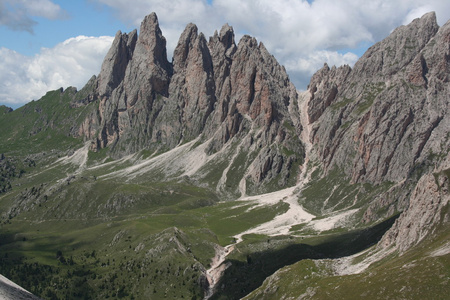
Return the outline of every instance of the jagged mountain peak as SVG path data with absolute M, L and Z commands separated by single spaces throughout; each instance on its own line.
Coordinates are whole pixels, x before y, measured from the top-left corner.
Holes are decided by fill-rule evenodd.
M 110 95 L 113 90 L 118 86 L 123 79 L 125 75 L 126 68 L 132 57 L 137 40 L 137 31 L 135 30 L 129 34 L 123 33 L 119 30 L 116 34 L 111 47 L 104 59 L 98 79 L 98 95 Z
M 263 134 L 256 137 L 262 147 L 270 147 L 275 141 L 301 155 L 302 142 L 294 146 L 293 140 L 298 140 L 301 128 L 298 115 L 297 94 L 285 70 L 267 50 L 263 43 L 246 34 L 235 45 L 233 28 L 226 24 L 207 41 L 195 24 L 189 23 L 181 35 L 174 52 L 172 64 L 167 61 L 165 42 L 155 14 L 150 14 L 142 22 L 140 35 L 134 44 L 134 35 L 118 34 L 99 76 L 98 95 L 106 94 L 104 86 L 109 87 L 110 95 L 102 100 L 98 111 L 88 123 L 99 127 L 86 132 L 101 132 L 97 137 L 87 136 L 98 141 L 93 144 L 98 148 L 108 147 L 114 155 L 120 156 L 144 149 L 156 151 L 171 149 L 178 145 L 200 137 L 204 140 L 212 139 L 209 149 L 214 152 L 219 150 L 234 137 L 244 134 L 251 128 L 262 128 Z M 373 152 L 371 141 L 365 140 L 375 129 L 368 126 L 373 122 L 375 128 L 389 107 L 381 96 L 394 99 L 400 91 L 391 88 L 407 68 L 409 82 L 422 83 L 429 82 L 424 74 L 437 68 L 427 68 L 423 49 L 438 32 L 435 14 L 430 13 L 406 26 L 400 27 L 384 40 L 371 47 L 355 65 L 353 69 L 348 66 L 330 68 L 327 64 L 313 76 L 309 85 L 311 96 L 307 110 L 309 122 L 313 124 L 310 138 L 317 146 L 319 155 L 324 161 L 325 170 L 339 165 L 347 170 L 353 181 L 366 180 L 379 182 L 387 176 L 394 178 L 405 178 L 425 146 L 418 143 L 415 155 L 401 167 L 391 166 L 392 155 L 398 155 L 405 149 L 395 147 L 390 151 Z M 402 137 L 410 122 L 415 114 L 410 108 L 405 107 L 406 120 L 398 120 L 398 131 L 402 132 L 392 144 L 402 143 Z M 359 141 L 357 146 L 340 141 L 348 133 L 354 131 L 352 140 Z M 345 103 L 334 106 L 342 109 L 339 114 L 331 113 L 329 107 L 338 102 Z M 351 167 L 344 153 L 352 153 L 357 149 Z M 383 105 L 371 106 L 376 101 L 382 101 Z M 437 126 L 441 117 L 430 122 Z M 287 128 L 285 124 L 293 124 L 294 131 Z M 383 157 L 384 165 L 380 166 L 379 157 Z M 384 106 L 383 110 L 377 113 L 377 108 Z M 393 96 L 383 95 L 389 91 Z M 109 78 L 106 85 L 103 78 Z M 261 179 L 266 175 L 253 177 Z
M 234 44 L 234 28 L 227 23 L 223 25 L 220 31 L 219 38 L 221 42 L 225 45 L 229 47 L 233 44 Z
M 198 138 L 202 141 L 209 141 L 208 151 L 216 152 L 232 141 L 238 143 L 242 137 L 248 135 L 251 143 L 259 145 L 250 161 L 246 162 L 246 168 L 252 167 L 247 176 L 254 178 L 259 186 L 265 180 L 272 180 L 283 169 L 285 179 L 279 180 L 281 185 L 286 184 L 286 176 L 292 176 L 291 183 L 295 181 L 298 165 L 292 166 L 292 160 L 302 160 L 302 144 L 297 140 L 300 129 L 298 117 L 289 111 L 296 108 L 297 94 L 284 69 L 267 50 L 263 43 L 258 43 L 255 38 L 245 35 L 236 46 L 233 28 L 226 24 L 207 41 L 195 24 L 188 24 L 180 37 L 174 52 L 172 64 L 167 61 L 166 41 L 161 32 L 156 15 L 152 13 L 143 20 L 138 38 L 134 32 L 129 34 L 118 33 L 108 54 L 105 58 L 92 99 L 100 98 L 98 110 L 87 117 L 82 132 L 86 138 L 94 140 L 92 150 L 108 148 L 113 156 L 118 157 L 145 149 L 152 151 L 166 151 Z M 267 152 L 260 149 L 273 148 Z M 252 171 L 260 174 L 252 176 Z M 98 131 L 96 137 L 91 134 Z M 273 146 L 276 141 L 280 146 Z
M 378 77 L 392 75 L 399 71 L 413 60 L 415 57 L 438 31 L 439 27 L 436 20 L 436 16 L 434 12 L 430 12 L 421 17 L 414 20 L 408 25 L 401 26 L 394 30 L 388 37 L 369 48 L 354 66 L 354 76 L 363 80 L 364 78 L 376 76 Z
M 439 28 L 436 22 L 435 13 L 429 13 L 407 25 L 394 30 L 391 35 L 373 46 L 358 60 L 353 69 L 347 66 L 331 69 L 326 65 L 312 77 L 309 87 L 309 102 L 308 111 L 309 119 L 312 123 L 311 138 L 315 145 L 314 152 L 321 160 L 326 172 L 337 167 L 344 171 L 354 182 L 367 182 L 378 184 L 388 181 L 401 184 L 423 173 L 438 169 L 448 155 L 450 144 L 448 133 L 449 123 L 448 78 L 450 59 L 448 25 Z M 388 197 L 373 204 L 364 217 L 367 221 L 381 217 L 373 212 L 384 206 L 388 212 L 405 210 L 407 203 Z M 401 200 L 409 197 L 402 196 Z
M 144 17 L 144 19 L 141 23 L 140 27 L 139 38 L 140 43 L 144 44 L 152 48 L 165 48 L 166 44 L 166 41 L 164 37 L 160 28 L 158 18 L 154 12 Z
M 173 66 L 175 72 L 180 71 L 185 68 L 186 68 L 187 60 L 204 60 L 203 66 L 209 69 L 210 58 L 205 58 L 205 56 L 210 56 L 208 48 L 206 39 L 203 33 L 198 34 L 198 29 L 196 25 L 190 22 L 186 27 L 180 37 L 177 45 L 174 51 L 173 60 Z M 190 53 L 191 51 L 195 51 L 195 53 Z
M 216 30 L 213 36 L 209 40 L 209 47 L 213 56 L 216 55 L 223 55 L 225 52 L 225 57 L 229 58 L 233 55 L 236 50 L 235 37 L 233 27 L 229 26 L 228 24 L 224 24 L 221 29 L 219 34 Z

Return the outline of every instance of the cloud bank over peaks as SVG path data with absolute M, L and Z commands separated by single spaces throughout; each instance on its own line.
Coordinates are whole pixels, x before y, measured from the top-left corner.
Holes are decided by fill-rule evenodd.
M 296 85 L 297 89 L 301 90 L 305 89 L 309 83 L 311 75 L 313 74 L 323 66 L 325 62 L 330 66 L 335 66 L 348 65 L 353 66 L 359 58 L 356 54 L 349 52 L 343 54 L 333 51 L 317 50 L 308 55 L 286 60 L 284 64 L 292 82 Z
M 79 88 L 83 87 L 89 78 L 93 75 L 99 73 L 102 61 L 113 41 L 113 37 L 106 36 L 96 37 L 79 36 L 67 40 L 57 45 L 53 48 L 42 48 L 40 53 L 32 57 L 25 56 L 6 48 L 0 48 L 0 102 L 16 107 L 29 101 L 38 99 L 48 91 L 62 87 L 75 86 Z
M 172 54 L 180 35 L 187 23 L 192 22 L 207 36 L 211 36 L 216 29 L 227 23 L 234 27 L 237 41 L 244 34 L 248 34 L 263 42 L 267 48 L 289 72 L 291 79 L 298 89 L 304 89 L 311 75 L 326 62 L 330 65 L 354 64 L 356 57 L 355 53 L 362 52 L 366 49 L 359 49 L 360 45 L 370 45 L 381 40 L 397 27 L 407 23 L 429 11 L 436 11 L 438 19 L 441 25 L 450 18 L 450 0 L 430 0 L 425 3 L 423 0 L 375 0 L 371 1 L 349 0 L 316 0 L 312 1 L 300 0 L 210 0 L 176 0 L 172 1 L 152 0 L 136 0 L 131 7 L 128 0 L 96 0 L 112 8 L 120 19 L 138 28 L 143 17 L 153 11 L 157 13 L 163 33 L 167 40 L 168 54 Z M 319 63 L 319 59 L 325 59 Z

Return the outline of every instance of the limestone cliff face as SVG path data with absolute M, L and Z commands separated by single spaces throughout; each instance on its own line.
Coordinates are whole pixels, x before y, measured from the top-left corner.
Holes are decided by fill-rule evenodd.
M 420 179 L 414 189 L 409 200 L 409 205 L 392 227 L 384 236 L 378 246 L 385 247 L 393 246 L 402 253 L 414 246 L 428 236 L 432 236 L 439 225 L 443 228 L 448 228 L 450 221 L 448 207 L 450 200 L 450 157 L 448 157 L 446 162 L 438 169 L 424 175 Z
M 266 179 L 275 178 L 282 170 L 286 176 L 295 176 L 299 166 L 291 167 L 294 161 L 303 160 L 303 148 L 298 138 L 301 126 L 298 120 L 297 93 L 285 71 L 263 45 L 250 36 L 244 36 L 236 46 L 232 27 L 226 25 L 208 41 L 194 24 L 188 24 L 181 36 L 174 52 L 172 64 L 167 61 L 166 42 L 159 27 L 157 16 L 153 13 L 142 21 L 139 37 L 135 31 L 128 34 L 117 33 L 111 48 L 104 60 L 101 71 L 96 80 L 96 87 L 90 97 L 99 100 L 98 110 L 87 117 L 80 130 L 80 134 L 93 141 L 92 150 L 108 147 L 112 155 L 117 157 L 146 149 L 152 151 L 166 151 L 197 138 L 202 142 L 209 141 L 208 154 L 218 152 L 227 144 L 247 136 L 246 144 L 254 150 L 253 160 L 245 162 L 246 167 L 253 166 L 248 176 L 259 185 Z M 287 181 L 281 178 L 282 185 Z
M 172 72 L 172 65 L 167 61 L 166 42 L 159 28 L 157 16 L 153 14 L 146 17 L 141 25 L 139 38 L 134 30 L 131 34 L 117 34 L 112 46 L 102 65 L 102 70 L 98 77 L 98 86 L 96 92 L 100 101 L 98 112 L 99 120 L 98 136 L 94 137 L 96 141 L 95 147 L 100 148 L 108 147 L 116 148 L 117 153 L 130 153 L 138 151 L 151 141 L 152 124 L 161 109 L 161 105 L 153 102 L 168 95 L 168 86 Z
M 126 69 L 129 61 L 131 60 L 137 40 L 137 33 L 136 30 L 128 34 L 123 34 L 119 31 L 117 32 L 112 45 L 104 60 L 98 81 L 98 93 L 101 95 L 110 95 L 115 88 L 121 83 L 125 76 Z
M 448 224 L 448 164 L 450 144 L 450 97 L 450 21 L 439 29 L 434 13 L 429 13 L 405 26 L 399 27 L 387 38 L 371 47 L 358 61 L 352 69 L 347 66 L 330 68 L 326 65 L 312 77 L 309 87 L 308 117 L 312 128 L 309 137 L 314 146 L 312 151 L 326 173 L 337 166 L 355 183 L 371 183 L 376 185 L 385 182 L 391 182 L 392 188 L 381 194 L 369 204 L 363 216 L 363 222 L 373 222 L 401 212 L 399 219 L 379 244 L 383 247 L 394 246 L 402 252 L 417 244 L 440 223 Z
M 430 161 L 430 157 L 439 160 L 442 155 L 446 154 L 450 146 L 450 139 L 448 134 L 450 103 L 448 97 L 450 93 L 449 75 L 450 69 L 449 49 L 450 23 L 445 24 L 442 28 L 438 27 L 434 13 L 429 13 L 409 25 L 398 28 L 387 38 L 371 47 L 351 69 L 347 66 L 337 68 L 325 66 L 314 75 L 309 86 L 310 98 L 308 113 L 313 129 L 310 137 L 315 145 L 318 156 L 327 170 L 337 165 L 351 177 L 353 182 L 368 182 L 377 183 L 385 181 L 398 182 L 407 178 L 420 165 L 430 169 L 437 161 Z

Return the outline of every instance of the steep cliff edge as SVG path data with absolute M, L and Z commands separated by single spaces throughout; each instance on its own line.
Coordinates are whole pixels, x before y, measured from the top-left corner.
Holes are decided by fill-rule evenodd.
M 408 206 L 393 226 L 384 236 L 378 245 L 382 248 L 394 247 L 402 253 L 410 249 L 422 241 L 425 237 L 432 238 L 443 228 L 449 228 L 450 220 L 449 216 L 450 186 L 450 164 L 448 160 L 444 167 L 433 171 L 435 172 L 424 174 L 418 182 L 411 195 Z
M 409 193 L 414 187 L 418 179 L 425 173 L 430 173 L 447 158 L 450 141 L 449 95 L 450 91 L 449 77 L 450 69 L 450 22 L 439 28 L 434 13 L 428 13 L 421 18 L 414 20 L 411 24 L 397 28 L 389 37 L 371 47 L 358 61 L 352 69 L 347 66 L 329 68 L 327 64 L 313 76 L 308 90 L 310 99 L 308 113 L 312 128 L 310 138 L 314 145 L 313 152 L 326 174 L 335 168 L 342 170 L 353 182 L 377 184 L 388 182 L 396 186 L 397 197 L 382 196 L 369 208 L 365 216 L 367 221 L 382 217 L 372 212 L 382 207 L 391 214 L 397 211 L 403 211 L 408 205 Z
M 353 182 L 364 181 L 376 183 L 387 181 L 398 182 L 407 178 L 417 165 L 433 166 L 435 162 L 430 161 L 430 156 L 438 156 L 446 153 L 449 147 L 450 139 L 448 134 L 449 122 L 448 114 L 449 110 L 449 45 L 450 23 L 439 29 L 434 13 L 430 13 L 406 26 L 400 27 L 384 40 L 371 47 L 351 69 L 347 66 L 331 69 L 326 65 L 313 76 L 309 88 L 311 100 L 308 111 L 313 127 L 311 138 L 316 146 L 316 150 L 327 171 L 337 164 L 351 177 Z

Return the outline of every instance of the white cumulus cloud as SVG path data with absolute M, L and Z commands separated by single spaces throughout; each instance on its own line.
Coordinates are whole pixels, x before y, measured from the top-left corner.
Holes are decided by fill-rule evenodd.
M 301 89 L 305 89 L 309 82 L 310 76 L 324 65 L 325 61 L 329 66 L 335 66 L 348 65 L 353 66 L 356 61 L 357 61 L 358 57 L 356 54 L 349 52 L 343 54 L 332 51 L 321 50 L 317 51 L 314 51 L 307 55 L 285 61 L 285 66 L 287 71 L 291 76 L 291 80 L 296 84 L 297 88 Z
M 58 19 L 65 18 L 67 14 L 60 6 L 48 0 L 0 0 L 0 25 L 4 25 L 13 30 L 22 31 L 27 31 L 33 34 L 33 26 L 38 23 L 32 17 L 41 17 L 49 19 Z
M 25 103 L 31 100 L 38 99 L 48 91 L 62 87 L 74 86 L 81 89 L 91 76 L 99 73 L 102 61 L 112 43 L 113 37 L 106 36 L 96 37 L 79 36 L 67 40 L 57 45 L 53 48 L 42 48 L 40 53 L 32 57 L 25 56 L 6 48 L 0 48 L 0 102 L 13 105 Z
M 195 23 L 207 36 L 220 29 L 221 25 L 228 23 L 234 27 L 238 39 L 244 34 L 250 34 L 265 44 L 268 49 L 288 70 L 293 81 L 299 89 L 305 88 L 310 77 L 325 61 L 330 65 L 353 64 L 356 60 L 356 55 L 349 52 L 358 47 L 375 43 L 388 35 L 392 30 L 401 25 L 407 23 L 429 11 L 436 11 L 438 19 L 441 25 L 450 18 L 450 0 L 428 0 L 425 5 L 423 0 L 373 0 L 369 1 L 353 0 L 316 0 L 312 1 L 300 0 L 214 0 L 210 1 L 202 0 L 135 0 L 131 6 L 128 0 L 96 0 L 113 8 L 122 20 L 138 27 L 143 17 L 153 11 L 157 13 L 163 33 L 168 41 L 168 52 L 170 56 L 184 27 L 190 22 Z M 348 53 L 342 56 L 342 52 Z

